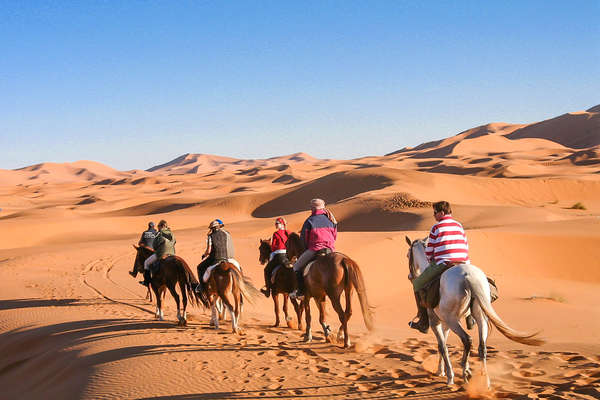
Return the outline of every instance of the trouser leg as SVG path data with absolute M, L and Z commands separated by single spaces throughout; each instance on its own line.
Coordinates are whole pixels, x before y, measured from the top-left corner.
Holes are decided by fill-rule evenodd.
M 423 306 L 421 300 L 420 296 L 420 292 L 414 292 L 415 300 L 417 305 L 418 311 L 417 315 L 418 319 L 416 322 L 410 321 L 409 326 L 414 329 L 416 329 L 423 333 L 427 333 L 429 326 L 429 318 L 427 308 Z
M 156 254 L 152 254 L 151 256 L 147 258 L 144 262 L 144 281 L 140 282 L 141 285 L 147 286 L 150 284 L 151 280 L 150 266 L 157 260 L 157 258 Z
M 295 272 L 297 280 L 297 289 L 295 293 L 296 298 L 304 296 L 304 283 L 303 272 L 304 268 L 315 256 L 316 252 L 311 250 L 306 250 L 297 260 L 293 267 L 293 269 Z

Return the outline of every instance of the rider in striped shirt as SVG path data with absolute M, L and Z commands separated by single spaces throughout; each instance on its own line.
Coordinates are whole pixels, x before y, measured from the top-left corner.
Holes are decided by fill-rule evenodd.
M 429 327 L 429 322 L 426 308 L 421 305 L 419 299 L 419 291 L 425 287 L 431 280 L 438 276 L 450 266 L 457 264 L 469 263 L 468 248 L 468 244 L 465 232 L 461 224 L 452 217 L 452 211 L 449 203 L 445 201 L 441 201 L 433 204 L 433 213 L 434 217 L 437 222 L 431 229 L 426 250 L 426 254 L 430 264 L 419 276 L 412 281 L 418 308 L 418 314 L 419 320 L 415 322 L 410 321 L 409 326 L 422 332 L 426 333 Z

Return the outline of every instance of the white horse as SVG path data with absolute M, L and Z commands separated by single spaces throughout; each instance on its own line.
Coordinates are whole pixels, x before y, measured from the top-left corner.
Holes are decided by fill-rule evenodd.
M 497 314 L 491 304 L 489 284 L 485 275 L 479 268 L 470 264 L 459 264 L 448 269 L 441 275 L 440 286 L 440 300 L 438 306 L 434 309 L 428 309 L 430 326 L 436 337 L 438 344 L 439 358 L 437 376 L 447 375 L 447 385 L 454 385 L 454 374 L 449 357 L 446 343 L 449 330 L 453 331 L 462 341 L 464 348 L 461 364 L 463 371 L 463 377 L 466 383 L 472 375 L 469 366 L 468 357 L 472 344 L 472 340 L 468 333 L 459 325 L 459 320 L 471 313 L 477 324 L 479 333 L 479 342 L 478 355 L 482 363 L 482 373 L 486 378 L 488 389 L 491 385 L 487 370 L 486 360 L 487 356 L 486 342 L 490 325 L 490 321 L 505 337 L 522 344 L 538 346 L 546 342 L 541 339 L 537 338 L 538 333 L 529 334 L 516 331 L 508 326 Z M 428 267 L 429 263 L 425 253 L 426 245 L 425 240 L 418 240 L 412 241 L 406 236 L 406 241 L 410 247 L 408 255 L 410 272 L 409 279 L 413 280 L 418 276 Z

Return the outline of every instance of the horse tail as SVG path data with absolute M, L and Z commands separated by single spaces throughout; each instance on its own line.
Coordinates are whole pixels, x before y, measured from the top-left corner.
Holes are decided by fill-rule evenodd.
M 539 346 L 545 343 L 545 340 L 538 338 L 540 332 L 530 333 L 525 333 L 517 331 L 507 325 L 498 315 L 491 304 L 490 298 L 485 293 L 483 284 L 488 284 L 487 280 L 468 278 L 467 279 L 468 286 L 470 287 L 473 298 L 477 301 L 485 315 L 502 334 L 509 339 L 518 343 L 534 346 Z
M 194 289 L 199 283 L 188 264 L 181 257 L 177 257 L 179 269 L 179 283 L 186 288 L 186 293 L 182 293 L 182 295 L 187 295 L 188 301 L 192 304 L 199 306 L 202 304 L 203 306 L 208 307 L 208 299 L 204 298 L 207 297 L 197 293 L 196 293 Z
M 231 265 L 228 270 L 229 273 L 233 275 L 233 282 L 239 289 L 242 297 L 250 302 L 250 304 L 254 304 L 254 300 L 260 293 L 251 283 L 235 266 Z
M 368 301 L 366 289 L 361 271 L 358 265 L 352 260 L 344 257 L 341 262 L 345 272 L 346 279 L 349 278 L 357 293 L 359 300 L 364 321 L 367 328 L 370 332 L 374 329 L 373 308 Z

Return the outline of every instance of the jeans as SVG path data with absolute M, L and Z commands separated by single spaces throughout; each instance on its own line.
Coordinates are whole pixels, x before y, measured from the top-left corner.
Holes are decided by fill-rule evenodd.
M 156 254 L 152 254 L 151 256 L 147 258 L 144 262 L 144 270 L 149 270 L 151 265 L 157 260 L 157 258 Z

